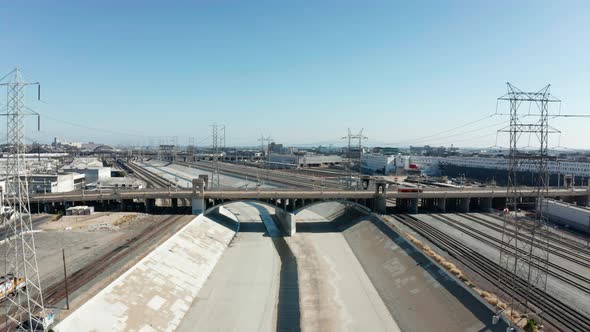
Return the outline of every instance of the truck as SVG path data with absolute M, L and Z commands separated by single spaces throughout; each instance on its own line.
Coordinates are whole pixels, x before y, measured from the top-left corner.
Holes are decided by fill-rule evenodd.
M 18 290 L 26 287 L 26 281 L 24 277 L 17 277 L 13 274 L 10 273 L 0 277 L 0 302 L 6 299 L 6 297 L 16 294 Z

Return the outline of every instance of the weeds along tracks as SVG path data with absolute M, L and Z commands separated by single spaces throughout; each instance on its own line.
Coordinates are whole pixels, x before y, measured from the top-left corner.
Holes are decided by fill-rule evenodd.
M 476 273 L 480 275 L 494 286 L 507 292 L 513 291 L 517 297 L 524 299 L 527 286 L 525 281 L 519 277 L 516 278 L 516 286 L 513 290 L 510 286 L 502 284 L 501 279 L 502 275 L 511 275 L 512 273 L 504 269 L 494 262 L 479 253 L 475 250 L 437 229 L 411 216 L 405 215 L 392 215 L 396 220 L 410 228 L 446 252 L 452 257 L 459 261 Z M 552 296 L 537 288 L 532 286 L 529 295 L 529 303 L 532 307 L 537 308 L 543 312 L 548 323 L 564 330 L 577 331 L 590 331 L 590 318 L 579 312 L 575 309 Z

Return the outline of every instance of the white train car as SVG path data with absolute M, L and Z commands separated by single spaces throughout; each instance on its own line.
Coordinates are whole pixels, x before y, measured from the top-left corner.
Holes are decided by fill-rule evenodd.
M 566 203 L 565 202 L 548 199 L 544 199 L 543 202 L 543 213 L 553 222 L 561 224 L 578 231 L 590 234 L 590 209 L 588 208 Z

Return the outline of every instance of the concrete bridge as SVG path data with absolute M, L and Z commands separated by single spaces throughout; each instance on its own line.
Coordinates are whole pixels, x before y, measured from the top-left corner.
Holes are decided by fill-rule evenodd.
M 420 192 L 399 192 L 396 187 L 390 188 L 384 183 L 376 183 L 374 190 L 351 191 L 347 190 L 272 189 L 258 190 L 205 190 L 205 185 L 202 179 L 193 179 L 193 189 L 157 189 L 114 191 L 81 191 L 33 195 L 30 197 L 31 207 L 44 211 L 52 210 L 52 207 L 62 208 L 77 205 L 107 205 L 110 209 L 129 210 L 141 204 L 147 212 L 158 206 L 184 207 L 196 214 L 228 201 L 245 201 L 249 200 L 262 201 L 280 207 L 285 211 L 294 211 L 319 201 L 346 201 L 358 204 L 380 213 L 385 213 L 388 208 L 394 208 L 405 212 L 416 213 L 419 207 L 437 212 L 456 211 L 467 212 L 471 210 L 486 210 L 506 207 L 506 198 L 511 196 L 506 187 L 448 188 L 424 189 Z M 566 189 L 550 188 L 543 196 L 558 199 L 584 206 L 590 205 L 590 187 L 575 189 Z M 523 187 L 519 189 L 519 199 L 521 203 L 534 206 L 537 195 L 535 188 Z

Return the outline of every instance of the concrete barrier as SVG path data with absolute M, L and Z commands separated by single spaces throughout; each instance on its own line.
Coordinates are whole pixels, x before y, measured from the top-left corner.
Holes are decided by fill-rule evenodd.
M 281 227 L 286 236 L 293 236 L 296 232 L 296 215 L 292 213 L 280 209 L 276 209 L 275 213 Z
M 56 326 L 55 330 L 59 332 L 82 331 L 174 331 L 181 321 L 236 232 L 200 215 L 187 225 L 66 318 Z

